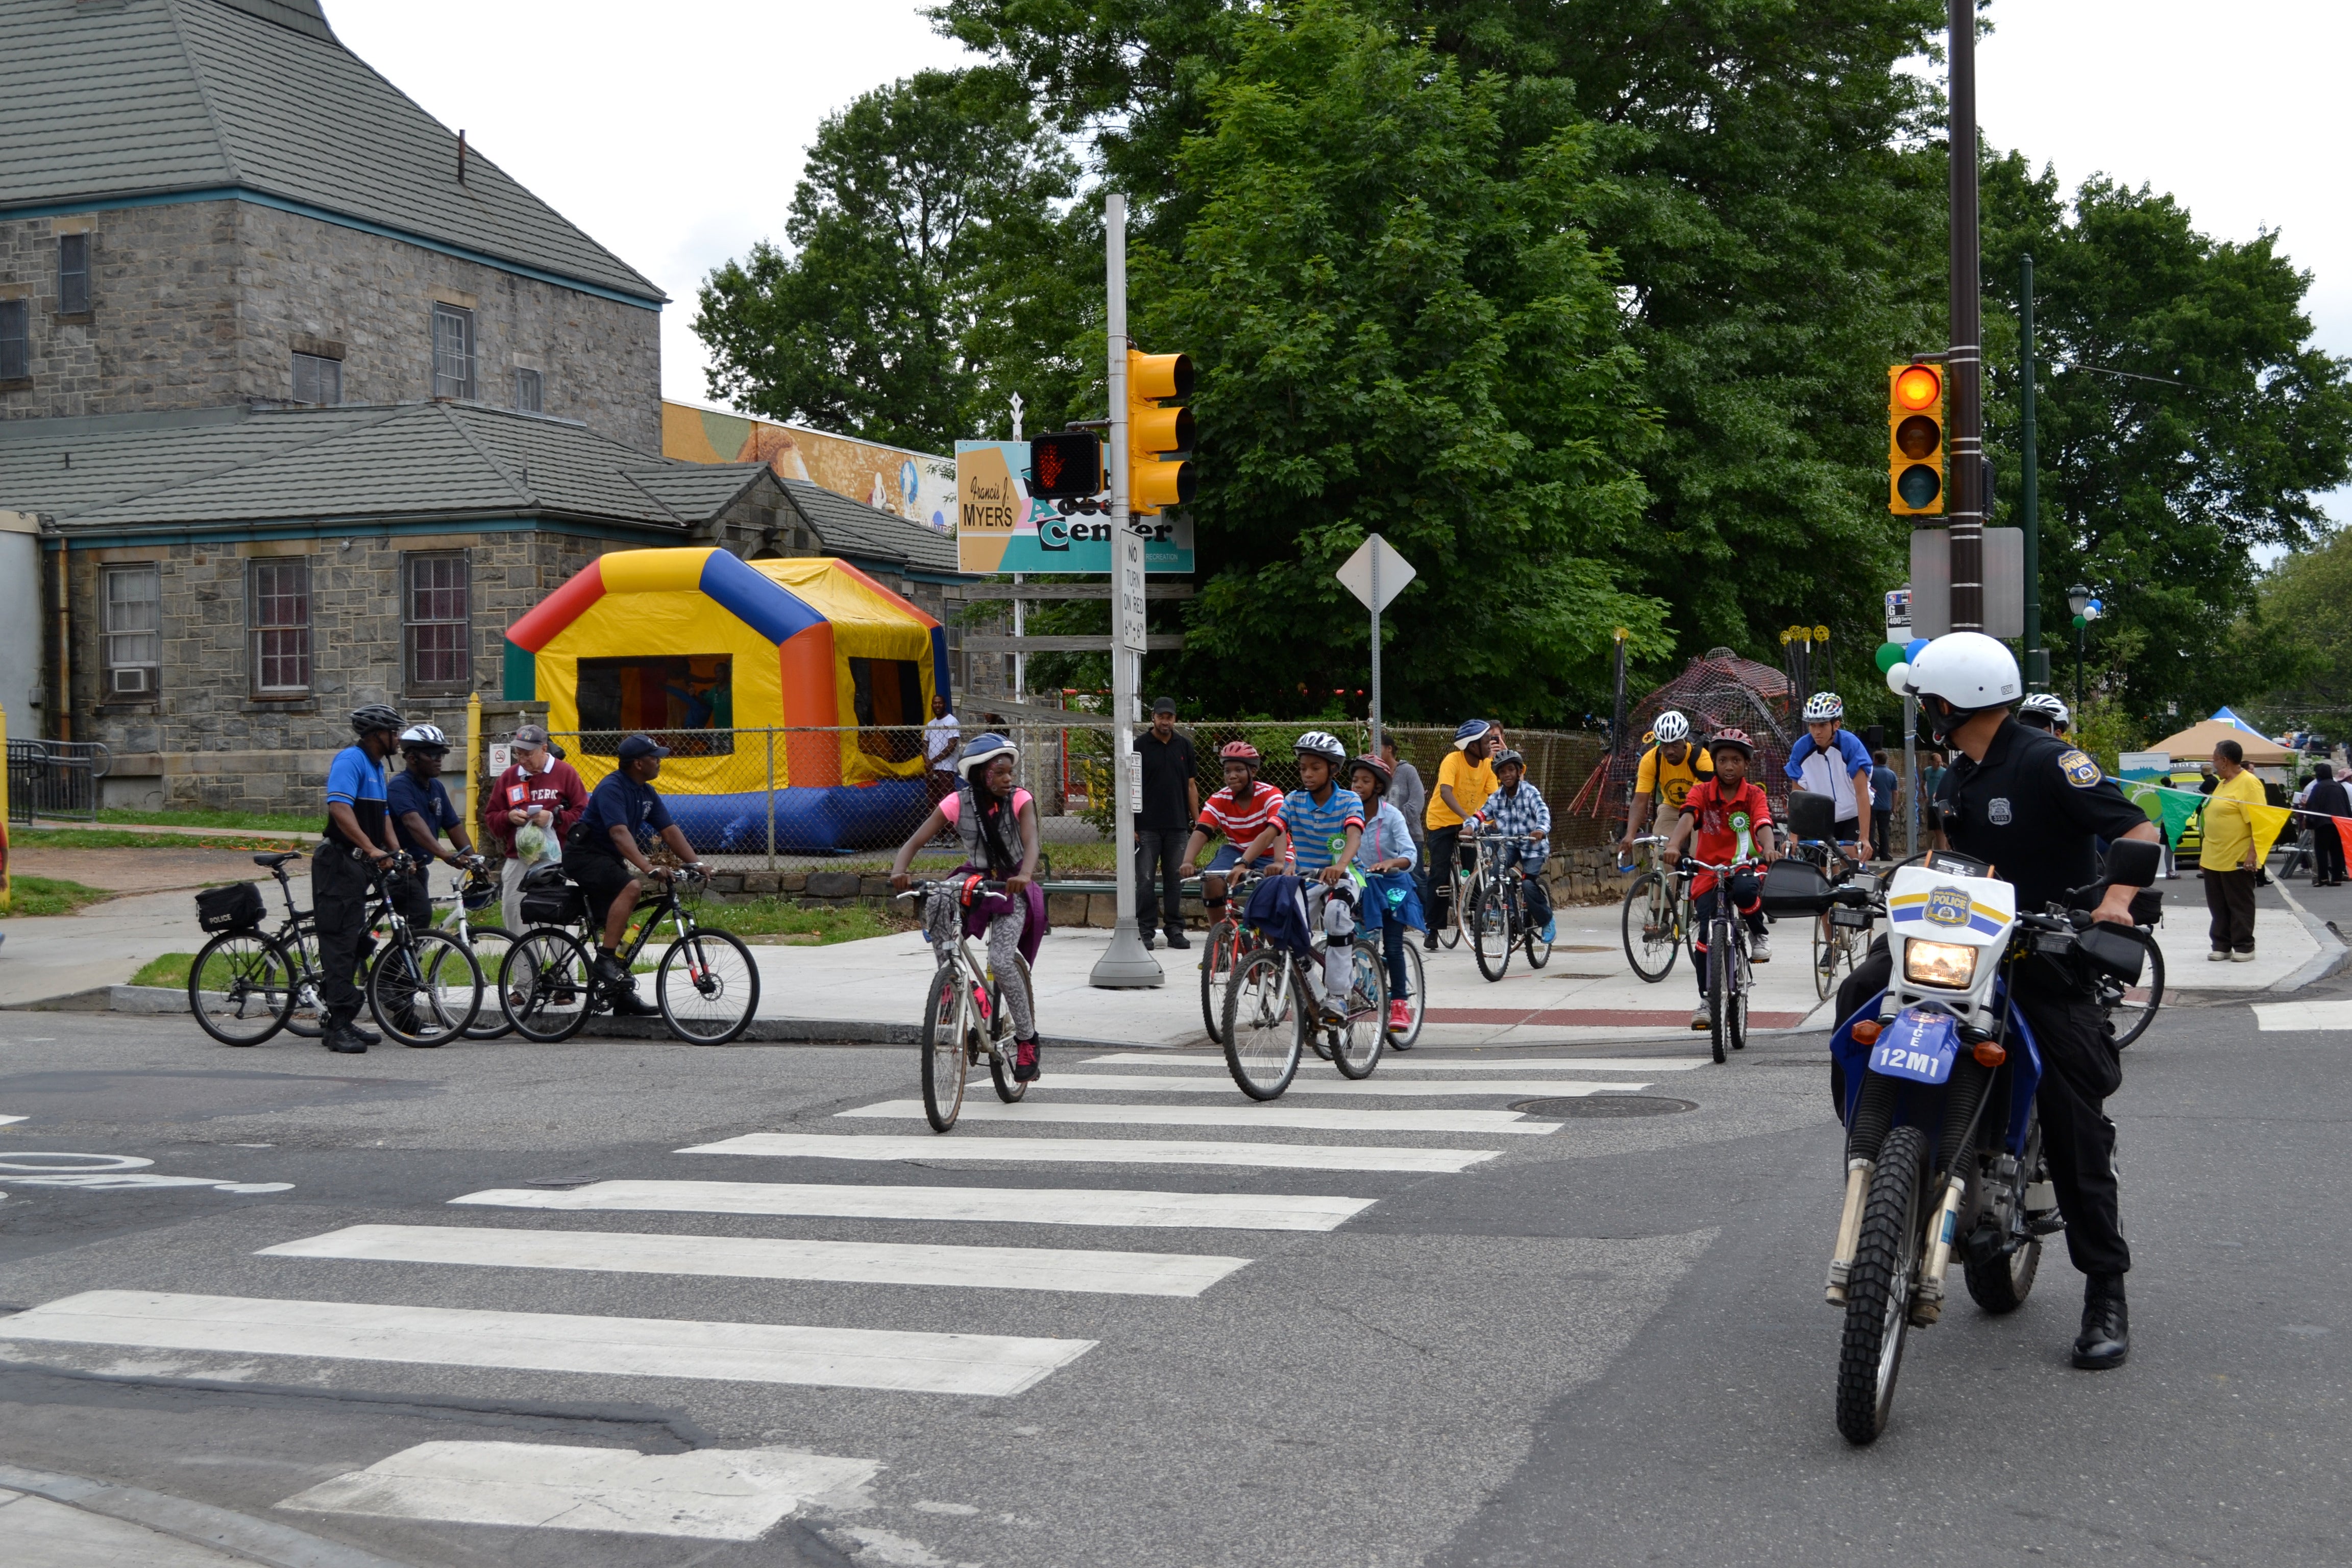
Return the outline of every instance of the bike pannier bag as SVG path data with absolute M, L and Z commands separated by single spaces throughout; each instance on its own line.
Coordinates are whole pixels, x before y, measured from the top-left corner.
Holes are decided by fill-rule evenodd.
M 520 911 L 526 926 L 568 924 L 585 916 L 585 899 L 578 887 L 564 877 L 559 867 L 546 866 L 526 873 L 521 885 Z
M 254 929 L 261 925 L 267 912 L 263 898 L 257 885 L 249 882 L 202 890 L 195 896 L 200 929 L 209 933 Z
M 1807 861 L 1786 858 L 1772 863 L 1765 871 L 1760 885 L 1761 908 L 1766 914 L 1780 916 L 1815 916 L 1831 907 L 1832 888 L 1829 879 L 1820 868 Z

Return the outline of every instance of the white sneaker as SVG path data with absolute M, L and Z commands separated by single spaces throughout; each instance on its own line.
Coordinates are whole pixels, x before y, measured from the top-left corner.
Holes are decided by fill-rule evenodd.
M 1759 963 L 1769 962 L 1771 956 L 1769 936 L 1761 932 L 1750 934 L 1750 957 L 1752 962 Z
M 2216 950 L 2209 952 L 2207 961 L 2219 963 L 2231 961 L 2231 955 L 2227 950 Z
M 1711 1027 L 1710 1010 L 1707 1003 L 1704 1000 L 1695 1008 L 1692 1017 L 1690 1026 L 1693 1030 L 1706 1030 Z
M 2249 952 L 2239 952 L 2230 954 L 2231 961 L 2238 963 L 2251 963 L 2254 961 L 2255 953 Z

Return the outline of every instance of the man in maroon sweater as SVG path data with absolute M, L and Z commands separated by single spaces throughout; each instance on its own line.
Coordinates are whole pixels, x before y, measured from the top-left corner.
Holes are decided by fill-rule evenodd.
M 486 850 L 494 846 L 507 856 L 502 871 L 502 923 L 509 931 L 521 931 L 520 883 L 526 866 L 515 855 L 515 836 L 527 823 L 549 829 L 560 842 L 586 809 L 588 795 L 581 778 L 569 763 L 551 755 L 547 731 L 536 725 L 523 725 L 511 737 L 512 762 L 485 795 L 482 826 Z

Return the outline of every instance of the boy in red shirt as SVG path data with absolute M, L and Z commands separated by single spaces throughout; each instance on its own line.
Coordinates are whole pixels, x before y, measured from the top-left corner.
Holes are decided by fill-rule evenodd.
M 1692 858 L 1710 864 L 1752 866 L 1776 858 L 1768 801 L 1762 789 L 1747 779 L 1754 746 L 1744 731 L 1729 728 L 1717 733 L 1709 743 L 1717 773 L 1690 790 L 1664 852 L 1671 864 L 1689 844 Z M 1744 868 L 1721 879 L 1711 870 L 1697 871 L 1693 886 L 1694 963 L 1701 996 L 1690 1025 L 1695 1030 L 1709 1028 L 1707 999 L 1707 948 L 1700 939 L 1727 895 L 1734 910 L 1748 921 L 1753 962 L 1769 962 L 1758 873 Z

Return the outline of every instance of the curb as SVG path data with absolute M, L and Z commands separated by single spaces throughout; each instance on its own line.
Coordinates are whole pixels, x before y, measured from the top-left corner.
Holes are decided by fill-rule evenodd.
M 2328 978 L 2340 972 L 2352 958 L 2352 952 L 2329 923 L 2307 911 L 2294 896 L 2283 878 L 2273 878 L 2273 885 L 2317 945 L 2319 952 L 2294 973 L 2264 989 L 2263 994 L 2293 992 Z

